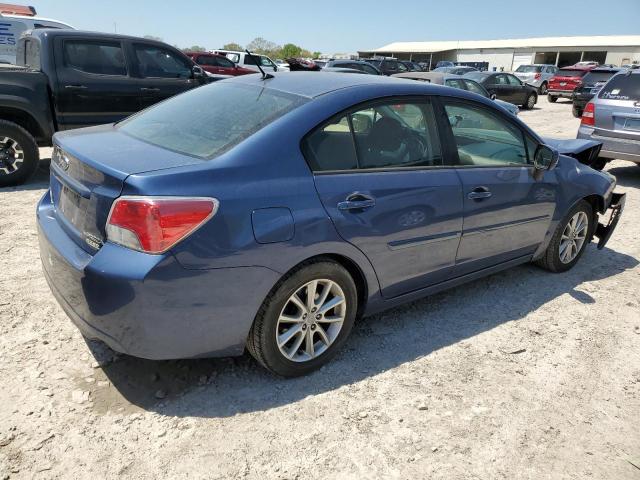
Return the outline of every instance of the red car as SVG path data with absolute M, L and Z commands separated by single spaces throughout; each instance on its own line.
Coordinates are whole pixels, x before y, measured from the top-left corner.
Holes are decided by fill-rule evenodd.
M 582 78 L 591 70 L 597 66 L 597 64 L 591 65 L 576 65 L 559 69 L 557 73 L 549 80 L 548 85 L 547 97 L 549 102 L 555 103 L 559 97 L 572 98 L 574 90 L 582 85 Z
M 237 76 L 255 73 L 257 71 L 238 66 L 226 57 L 222 55 L 205 52 L 185 52 L 187 56 L 191 58 L 194 62 L 200 66 L 206 71 L 213 74 Z

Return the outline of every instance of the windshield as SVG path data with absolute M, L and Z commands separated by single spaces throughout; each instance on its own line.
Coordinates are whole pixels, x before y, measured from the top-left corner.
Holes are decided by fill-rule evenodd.
M 635 101 L 640 100 L 640 74 L 622 73 L 624 74 L 619 74 L 612 78 L 600 91 L 599 98 L 611 100 L 619 100 L 626 101 L 631 100 Z
M 516 72 L 521 73 L 537 73 L 541 72 L 542 67 L 538 66 L 530 65 L 520 65 L 516 70 Z
M 583 83 L 588 84 L 594 84 L 600 82 L 606 82 L 617 72 L 613 71 L 606 71 L 602 72 L 591 71 L 583 78 Z
M 486 74 L 479 72 L 475 71 L 471 71 L 464 74 L 465 77 L 470 78 L 480 83 L 486 78 Z
M 257 86 L 228 83 L 215 83 L 208 86 L 198 88 L 172 98 L 138 114 L 120 123 L 118 129 L 134 137 L 160 147 L 205 159 L 210 159 L 231 148 L 285 114 L 306 102 L 305 98 Z

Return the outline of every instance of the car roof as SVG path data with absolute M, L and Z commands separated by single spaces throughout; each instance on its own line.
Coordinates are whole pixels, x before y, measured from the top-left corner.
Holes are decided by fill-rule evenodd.
M 316 72 L 270 72 L 271 78 L 265 80 L 259 75 L 245 75 L 222 81 L 257 85 L 304 97 L 313 98 L 338 90 L 352 87 L 381 86 L 387 85 L 391 87 L 396 86 L 406 85 L 408 80 L 377 75 L 357 75 L 350 73 L 341 73 L 327 72 L 323 74 Z
M 581 70 L 593 70 L 595 66 L 583 65 L 571 65 L 573 66 L 568 66 L 560 68 L 560 70 L 566 70 L 570 71 Z
M 588 73 L 595 72 L 617 72 L 625 70 L 625 69 L 617 67 L 597 67 L 593 69 Z
M 452 74 L 444 72 L 405 72 L 401 73 L 392 75 L 392 77 L 408 79 L 423 80 L 427 80 L 431 83 L 435 84 L 442 85 L 449 79 L 465 79 L 467 78 L 460 75 Z
M 154 43 L 160 45 L 167 45 L 166 43 L 156 40 L 133 36 L 103 32 L 76 30 L 61 29 L 51 28 L 46 28 L 42 29 L 36 29 L 28 31 L 29 32 L 24 34 L 39 38 L 44 36 L 53 37 L 60 36 L 71 37 L 94 38 L 104 38 L 128 40 L 138 41 L 142 41 L 150 43 Z

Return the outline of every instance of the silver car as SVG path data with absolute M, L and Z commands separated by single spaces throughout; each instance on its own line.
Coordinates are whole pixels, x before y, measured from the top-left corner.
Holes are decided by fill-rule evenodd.
M 609 160 L 615 159 L 628 160 L 640 165 L 640 70 L 627 70 L 614 75 L 599 92 L 585 107 L 578 133 L 577 138 L 594 140 L 603 143 L 599 158 L 592 166 L 601 170 Z
M 557 73 L 558 69 L 555 65 L 545 64 L 535 64 L 531 65 L 521 65 L 515 70 L 514 75 L 522 81 L 538 89 L 539 95 L 545 95 L 547 92 L 549 80 Z

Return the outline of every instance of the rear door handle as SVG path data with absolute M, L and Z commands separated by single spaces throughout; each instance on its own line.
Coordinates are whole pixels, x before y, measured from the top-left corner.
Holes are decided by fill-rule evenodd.
M 487 187 L 476 187 L 468 194 L 468 198 L 474 200 L 479 200 L 487 198 L 491 198 L 492 194 Z
M 351 194 L 344 202 L 339 202 L 337 206 L 339 210 L 343 211 L 350 210 L 363 210 L 375 206 L 375 200 L 371 197 L 361 194 Z
M 155 88 L 143 87 L 139 90 L 146 92 L 159 92 L 160 90 L 159 88 Z
M 87 86 L 83 85 L 67 85 L 63 88 L 71 90 L 83 90 L 88 88 Z

